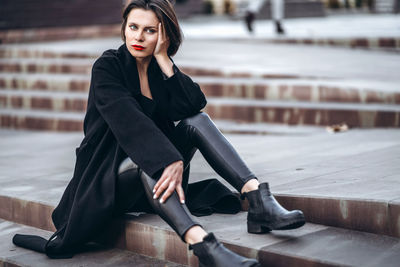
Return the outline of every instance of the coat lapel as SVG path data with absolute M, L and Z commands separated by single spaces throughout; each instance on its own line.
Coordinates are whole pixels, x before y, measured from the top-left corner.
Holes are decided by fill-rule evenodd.
M 135 59 L 129 52 L 126 46 L 126 44 L 124 44 L 119 47 L 118 52 L 119 56 L 122 66 L 123 75 L 125 76 L 127 82 L 127 86 L 131 91 L 134 95 L 139 95 L 141 94 L 140 89 L 140 83 Z

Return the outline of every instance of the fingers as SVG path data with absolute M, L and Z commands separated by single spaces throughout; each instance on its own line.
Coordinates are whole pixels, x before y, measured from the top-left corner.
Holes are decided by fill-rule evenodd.
M 164 193 L 160 199 L 160 203 L 164 203 L 171 195 L 175 190 L 175 185 L 177 184 L 173 181 L 172 180 L 169 184 L 168 188 L 167 189 Z
M 168 186 L 170 181 L 169 177 L 166 175 L 162 175 L 162 176 L 159 180 L 155 186 L 153 190 L 154 195 L 153 198 L 156 199 L 161 195 Z
M 159 32 L 158 37 L 158 42 L 162 42 L 160 41 L 162 40 L 164 36 L 163 37 L 164 32 L 163 34 L 163 28 L 161 24 L 161 21 L 158 25 L 158 34 Z
M 167 43 L 169 42 L 169 39 L 166 33 L 166 31 L 164 25 L 160 23 L 158 25 L 158 30 L 159 34 L 158 37 L 158 41 L 161 42 L 163 41 Z
M 165 202 L 172 193 L 176 190 L 178 194 L 181 203 L 184 203 L 184 192 L 181 185 L 182 181 L 183 163 L 182 161 L 176 161 L 167 166 L 164 170 L 160 178 L 155 185 L 153 189 L 153 199 L 157 199 L 161 194 L 163 194 L 160 199 L 160 203 Z
M 184 191 L 180 183 L 176 188 L 176 190 L 177 192 L 181 203 L 184 204 L 185 202 L 185 198 Z
M 153 188 L 153 193 L 157 193 L 156 192 L 161 185 L 165 180 L 166 179 L 168 178 L 166 174 L 165 173 L 164 171 L 162 175 Z

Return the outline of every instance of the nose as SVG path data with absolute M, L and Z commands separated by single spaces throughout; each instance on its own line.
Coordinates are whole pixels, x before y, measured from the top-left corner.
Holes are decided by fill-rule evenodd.
M 143 41 L 143 31 L 139 30 L 135 32 L 135 40 L 142 41 Z

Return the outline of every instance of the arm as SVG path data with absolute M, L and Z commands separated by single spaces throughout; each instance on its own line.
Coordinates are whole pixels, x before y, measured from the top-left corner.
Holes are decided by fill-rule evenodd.
M 170 119 L 175 121 L 183 119 L 189 117 L 198 113 L 202 109 L 206 106 L 207 102 L 205 97 L 198 84 L 193 82 L 191 78 L 183 73 L 173 64 L 174 71 L 174 75 L 165 80 L 165 85 L 167 89 L 170 96 L 170 106 L 168 115 Z
M 154 56 L 164 75 L 164 83 L 169 95 L 169 112 L 168 117 L 172 120 L 177 121 L 196 114 L 203 108 L 204 108 L 207 102 L 205 97 L 198 84 L 193 82 L 191 78 L 180 71 L 170 58 L 167 53 L 169 42 L 164 30 L 160 22 L 159 27 L 158 41 L 154 52 Z
M 115 58 L 111 57 L 102 57 L 94 63 L 92 74 L 92 88 L 94 96 L 95 105 L 115 136 L 119 144 L 129 157 L 143 169 L 148 175 L 152 176 L 159 170 L 168 166 L 174 162 L 183 160 L 183 158 L 174 146 L 154 123 L 154 122 L 143 113 L 139 104 L 123 84 L 119 68 Z

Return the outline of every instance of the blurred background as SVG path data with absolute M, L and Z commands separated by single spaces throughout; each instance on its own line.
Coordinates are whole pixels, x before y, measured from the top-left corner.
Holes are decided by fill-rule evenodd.
M 15 29 L 25 29 L 39 27 L 54 27 L 84 25 L 109 24 L 120 22 L 121 10 L 124 4 L 125 0 L 117 1 L 100 0 L 95 2 L 87 0 L 43 0 L 39 1 L 23 0 L 18 1 L 6 0 L 1 0 L 0 21 L 0 29 L 4 30 Z M 285 0 L 285 18 L 302 17 L 325 16 L 335 14 L 352 14 L 369 13 L 373 14 L 390 13 L 400 13 L 400 0 Z M 240 19 L 244 14 L 250 0 L 175 0 L 175 6 L 176 12 L 180 18 L 186 18 L 194 16 L 207 14 L 212 15 L 227 15 L 233 18 Z M 270 1 L 266 1 L 261 9 L 259 18 L 270 18 L 270 14 L 267 12 L 270 8 Z

